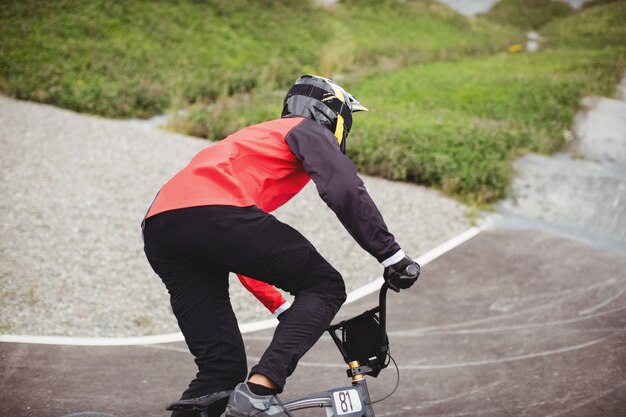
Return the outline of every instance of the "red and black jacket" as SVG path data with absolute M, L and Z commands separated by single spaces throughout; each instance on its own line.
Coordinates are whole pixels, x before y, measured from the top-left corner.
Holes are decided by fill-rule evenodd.
M 194 156 L 190 163 L 162 187 L 146 215 L 150 217 L 162 212 L 182 208 L 208 205 L 255 206 L 266 212 L 271 212 L 290 200 L 312 179 L 320 196 L 335 213 L 343 225 L 360 246 L 386 266 L 402 258 L 404 254 L 387 228 L 380 213 L 357 174 L 356 167 L 340 150 L 336 137 L 329 131 L 315 121 L 300 117 L 287 117 L 247 127 L 204 149 Z M 270 285 L 244 277 L 240 277 L 244 285 L 273 313 L 280 313 L 284 300 L 278 291 Z

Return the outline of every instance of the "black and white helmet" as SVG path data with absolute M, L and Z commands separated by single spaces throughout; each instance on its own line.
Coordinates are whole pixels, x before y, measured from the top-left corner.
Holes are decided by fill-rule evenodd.
M 368 109 L 359 103 L 356 98 L 331 79 L 313 75 L 304 75 L 298 78 L 285 97 L 283 109 L 281 117 L 298 116 L 314 120 L 331 131 L 337 138 L 341 151 L 345 153 L 346 140 L 352 126 L 352 113 L 360 111 L 368 111 Z

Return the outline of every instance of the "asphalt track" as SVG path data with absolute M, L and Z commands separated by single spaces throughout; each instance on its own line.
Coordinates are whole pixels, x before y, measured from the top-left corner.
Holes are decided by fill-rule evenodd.
M 419 283 L 408 291 L 388 296 L 388 330 L 392 354 L 399 365 L 402 383 L 394 396 L 374 406 L 378 416 L 585 417 L 626 417 L 626 257 L 622 203 L 626 190 L 623 184 L 626 135 L 626 103 L 610 99 L 608 112 L 603 100 L 584 117 L 577 131 L 583 153 L 592 162 L 603 164 L 602 182 L 612 181 L 618 185 L 604 191 L 602 198 L 562 199 L 571 203 L 552 210 L 529 210 L 558 193 L 532 177 L 522 184 L 526 191 L 517 197 L 522 217 L 496 222 L 478 235 L 425 265 Z M 178 397 L 197 370 L 183 342 L 126 346 L 74 346 L 0 342 L 0 417 L 45 416 L 58 417 L 75 412 L 89 410 L 111 413 L 119 417 L 167 416 L 164 406 Z M 284 392 L 284 399 L 349 384 L 341 358 L 329 337 L 324 337 L 303 359 Z M 581 165 L 572 165 L 566 170 L 558 170 L 549 185 L 573 190 L 571 195 L 589 196 L 589 189 L 581 188 Z M 244 334 L 250 364 L 256 362 L 271 339 L 272 329 Z M 392 390 L 397 376 L 391 367 L 369 382 L 372 399 L 382 398 Z M 377 305 L 377 294 L 371 294 L 343 307 L 337 320 L 352 316 Z M 585 151 L 588 144 L 594 152 L 610 150 L 608 159 Z M 550 173 L 542 159 L 542 169 L 533 171 L 542 179 Z M 611 226 L 589 232 L 589 226 L 604 225 L 608 218 Z M 325 415 L 320 409 L 297 416 Z M 588 223 L 580 216 L 593 209 Z
M 487 230 L 425 266 L 419 284 L 402 294 L 389 294 L 389 332 L 392 354 L 400 366 L 401 385 L 393 397 L 374 406 L 378 416 L 626 416 L 626 258 L 623 253 L 606 251 L 575 240 L 536 230 L 509 230 L 501 228 Z M 163 407 L 178 396 L 195 372 L 195 366 L 183 342 L 154 345 L 99 347 L 0 343 L 0 416 L 60 416 L 77 411 L 94 410 L 125 416 L 168 416 Z M 329 337 L 324 337 L 304 358 L 289 382 L 284 398 L 349 384 L 341 358 Z M 243 335 L 251 364 L 259 357 L 272 335 L 271 329 Z M 394 387 L 396 370 L 389 368 L 369 383 L 373 400 L 382 397 Z M 347 318 L 377 304 L 376 293 L 343 307 L 338 318 Z M 297 415 L 325 415 L 317 410 Z

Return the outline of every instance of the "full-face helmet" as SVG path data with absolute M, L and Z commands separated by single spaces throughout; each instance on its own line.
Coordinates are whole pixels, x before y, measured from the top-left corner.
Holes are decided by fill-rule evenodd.
M 314 120 L 332 132 L 338 140 L 341 151 L 345 154 L 346 140 L 352 126 L 352 113 L 360 111 L 368 111 L 368 109 L 359 103 L 356 98 L 341 87 L 334 80 L 314 75 L 304 75 L 298 78 L 285 97 L 283 109 L 281 117 L 298 116 Z

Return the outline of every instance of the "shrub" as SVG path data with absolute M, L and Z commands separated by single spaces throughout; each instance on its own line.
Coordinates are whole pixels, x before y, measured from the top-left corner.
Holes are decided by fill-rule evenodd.
M 537 30 L 552 20 L 558 19 L 571 14 L 574 12 L 570 6 L 564 2 L 556 0 L 501 0 L 495 4 L 493 8 L 483 15 L 491 21 L 512 25 L 525 30 Z

